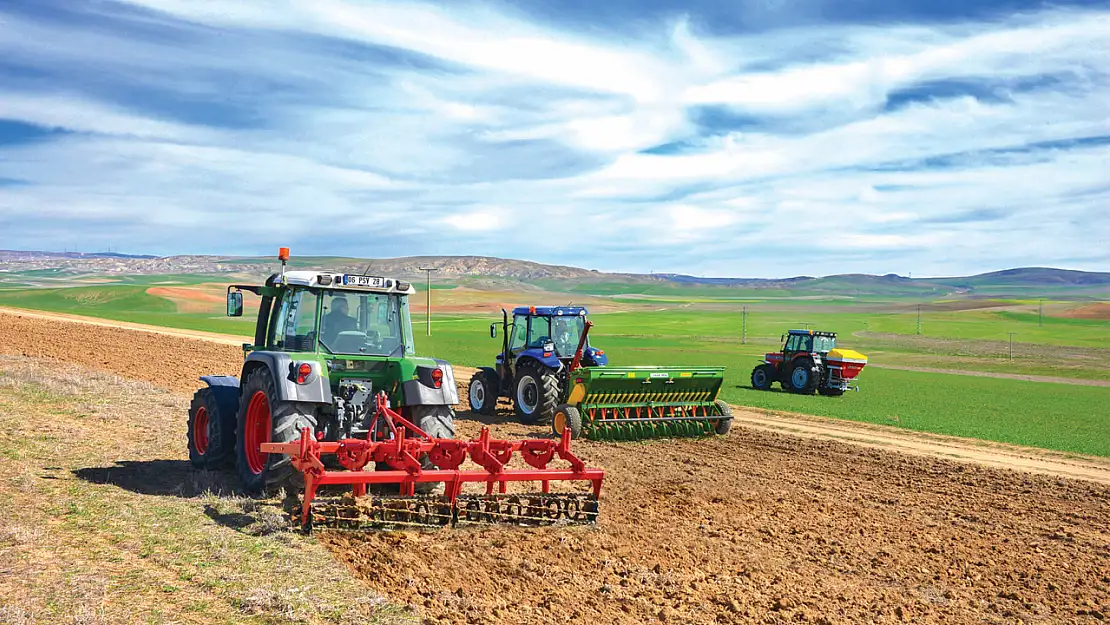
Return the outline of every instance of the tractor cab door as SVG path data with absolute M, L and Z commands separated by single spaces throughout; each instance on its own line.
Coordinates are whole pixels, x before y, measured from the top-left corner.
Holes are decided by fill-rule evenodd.
M 790 363 L 796 356 L 803 354 L 807 355 L 811 353 L 812 347 L 812 336 L 808 335 L 792 334 L 788 336 L 787 341 L 784 347 L 784 364 Z
M 509 335 L 508 348 L 507 352 L 503 356 L 503 364 L 505 372 L 511 374 L 508 376 L 502 375 L 503 380 L 509 378 L 515 377 L 515 366 L 516 360 L 520 353 L 526 348 L 528 335 L 529 317 L 522 315 L 517 315 L 508 329 Z

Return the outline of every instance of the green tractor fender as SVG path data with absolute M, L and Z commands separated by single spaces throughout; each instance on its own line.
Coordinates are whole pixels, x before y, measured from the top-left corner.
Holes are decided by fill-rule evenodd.
M 412 358 L 407 361 L 413 367 L 412 372 L 401 385 L 402 396 L 400 406 L 424 405 L 453 406 L 459 402 L 458 392 L 452 366 L 446 360 L 427 358 Z M 403 372 L 409 367 L 402 367 Z M 442 373 L 437 376 L 437 369 Z

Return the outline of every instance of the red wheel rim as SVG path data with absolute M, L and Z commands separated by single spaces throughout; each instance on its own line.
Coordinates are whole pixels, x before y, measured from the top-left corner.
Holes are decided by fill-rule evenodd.
M 260 448 L 261 444 L 270 441 L 271 427 L 271 414 L 269 404 L 265 392 L 257 391 L 252 397 L 249 403 L 244 427 L 244 454 L 249 469 L 256 475 L 262 473 L 266 465 L 268 454 L 261 452 Z
M 208 415 L 206 407 L 202 406 L 197 409 L 194 419 L 193 428 L 194 446 L 198 454 L 203 455 L 206 453 L 209 444 L 208 427 Z

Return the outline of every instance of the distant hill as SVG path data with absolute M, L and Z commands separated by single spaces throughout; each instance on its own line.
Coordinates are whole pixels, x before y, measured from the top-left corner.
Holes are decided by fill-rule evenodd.
M 1039 267 L 1009 269 L 966 277 L 939 278 L 931 280 L 937 283 L 970 288 L 987 285 L 996 286 L 1065 286 L 1082 287 L 1110 285 L 1110 273 L 1090 272 Z
M 352 273 L 370 273 L 423 281 L 426 277 L 420 268 L 434 268 L 432 281 L 451 282 L 482 289 L 508 289 L 539 284 L 550 289 L 599 294 L 627 292 L 654 293 L 699 289 L 722 290 L 776 290 L 792 295 L 874 295 L 907 296 L 975 295 L 1028 294 L 1035 289 L 1046 289 L 1056 293 L 1062 290 L 1094 296 L 1110 293 L 1110 274 L 1040 267 L 1018 268 L 964 277 L 912 278 L 898 275 L 842 274 L 819 277 L 799 276 L 776 279 L 732 277 L 698 277 L 676 273 L 609 273 L 583 268 L 485 256 L 421 256 L 380 259 L 294 256 L 289 265 L 295 268 L 315 268 Z M 260 279 L 276 270 L 277 262 L 274 257 L 228 257 L 193 255 L 162 257 L 116 253 L 66 253 L 0 250 L 0 269 L 7 273 L 61 271 L 69 275 L 95 274 L 138 275 L 197 274 L 250 276 Z

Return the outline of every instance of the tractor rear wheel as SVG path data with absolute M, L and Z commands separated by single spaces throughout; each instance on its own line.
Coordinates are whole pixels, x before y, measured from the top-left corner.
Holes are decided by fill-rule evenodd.
M 820 377 L 820 371 L 811 358 L 806 357 L 795 360 L 790 370 L 789 385 L 792 392 L 800 394 L 813 394 L 817 389 Z
M 267 442 L 292 442 L 300 439 L 302 428 L 307 427 L 314 433 L 318 422 L 311 409 L 305 410 L 302 405 L 291 402 L 283 402 L 278 399 L 272 376 L 268 369 L 259 368 L 248 374 L 242 387 L 237 424 L 236 449 L 236 466 L 245 490 L 250 494 L 260 494 L 269 488 L 286 487 L 299 489 L 301 474 L 292 466 L 291 457 L 283 454 L 267 454 L 260 451 L 260 444 Z
M 769 390 L 775 378 L 775 369 L 772 365 L 764 363 L 754 368 L 751 375 L 751 383 L 753 388 L 759 390 Z
M 561 404 L 555 411 L 552 421 L 552 429 L 556 436 L 561 437 L 564 431 L 570 429 L 572 440 L 580 438 L 582 434 L 583 427 L 581 414 L 577 407 L 572 406 L 565 404 Z
M 715 434 L 723 436 L 729 432 L 733 420 L 732 415 L 731 406 L 723 400 L 717 399 L 714 403 L 717 409 L 717 413 L 722 416 L 717 421 L 714 428 Z
M 500 381 L 493 377 L 490 371 L 480 369 L 472 376 L 468 391 L 470 409 L 477 414 L 488 415 L 494 414 L 499 394 Z
M 514 410 L 517 418 L 524 424 L 550 423 L 552 419 L 559 401 L 559 378 L 548 368 L 530 362 L 523 365 L 518 369 L 514 393 Z
M 235 415 L 222 414 L 214 391 L 210 388 L 201 388 L 196 391 L 190 405 L 187 436 L 190 461 L 197 469 L 216 469 L 224 467 L 231 461 L 235 446 Z

